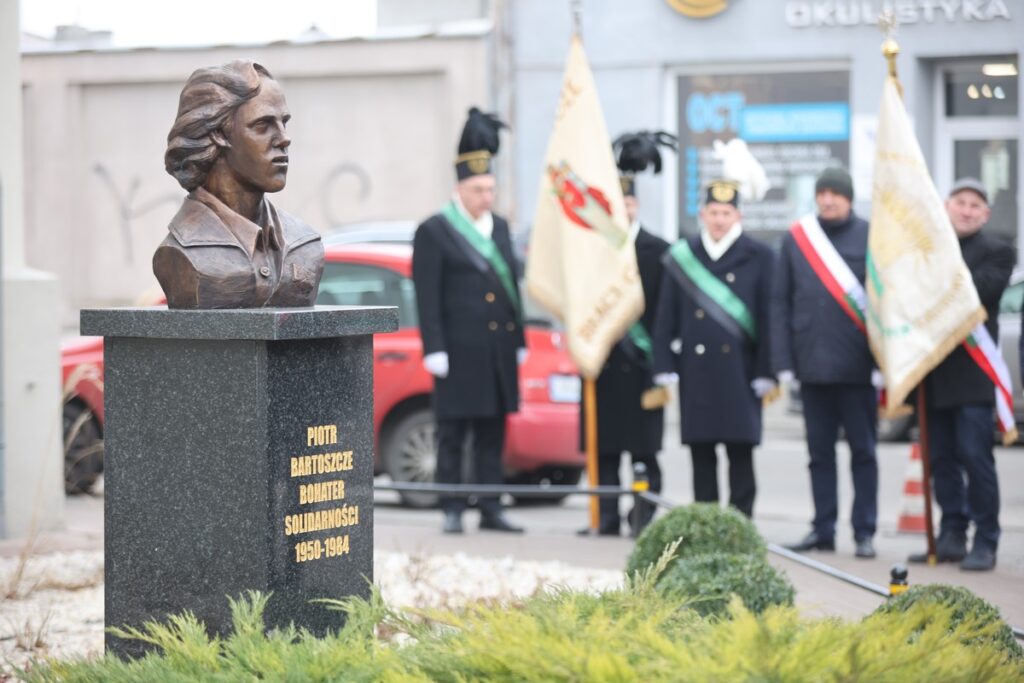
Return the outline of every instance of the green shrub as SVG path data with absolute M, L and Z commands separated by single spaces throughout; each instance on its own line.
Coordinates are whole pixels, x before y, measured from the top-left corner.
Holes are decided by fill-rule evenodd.
M 650 524 L 639 537 L 627 562 L 626 573 L 630 575 L 654 563 L 669 544 L 678 539 L 682 539 L 676 556 L 682 558 L 713 553 L 748 554 L 762 557 L 766 556 L 766 546 L 752 522 L 732 508 L 724 509 L 714 504 L 693 504 L 675 508 L 666 515 Z
M 793 606 L 795 591 L 788 579 L 761 557 L 754 555 L 742 555 L 718 553 L 680 559 L 669 567 L 657 582 L 657 590 L 663 594 L 692 598 L 692 608 L 702 615 L 720 615 L 727 611 L 732 595 L 738 596 L 746 608 L 755 613 L 760 613 L 772 605 Z
M 1015 659 L 1024 658 L 1024 651 L 1016 640 L 1010 627 L 1004 622 L 998 609 L 994 606 L 963 587 L 940 584 L 925 584 L 911 587 L 908 591 L 886 602 L 877 609 L 876 613 L 886 614 L 906 611 L 912 606 L 920 603 L 945 605 L 950 608 L 949 619 L 950 632 L 966 621 L 974 621 L 979 626 L 988 630 L 983 637 Z M 974 641 L 966 640 L 967 645 Z
M 756 616 L 737 600 L 730 606 L 730 619 L 704 620 L 673 596 L 659 596 L 643 582 L 599 596 L 567 591 L 531 598 L 516 606 L 478 605 L 465 610 L 395 613 L 386 608 L 375 593 L 371 601 L 347 600 L 351 622 L 339 633 L 320 638 L 292 629 L 264 632 L 259 598 L 251 598 L 234 609 L 235 633 L 223 639 L 209 639 L 193 618 L 179 617 L 176 624 L 148 627 L 138 634 L 159 640 L 166 653 L 124 663 L 110 657 L 90 662 L 52 662 L 20 674 L 30 683 L 97 683 L 273 681 L 457 682 L 462 681 L 775 681 L 782 682 L 859 681 L 902 683 L 906 681 L 1007 683 L 1024 678 L 1024 665 L 986 641 L 966 645 L 986 631 L 973 620 L 965 620 L 950 630 L 952 608 L 942 604 L 920 604 L 853 623 L 836 619 L 806 620 L 793 608 L 773 607 Z

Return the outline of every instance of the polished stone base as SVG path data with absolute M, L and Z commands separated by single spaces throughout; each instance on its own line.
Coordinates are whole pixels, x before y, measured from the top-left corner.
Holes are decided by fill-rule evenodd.
M 169 311 L 163 308 L 82 311 L 82 333 L 105 336 L 105 482 L 106 626 L 134 625 L 190 610 L 216 634 L 231 632 L 228 598 L 253 590 L 272 593 L 266 616 L 267 627 L 293 624 L 320 633 L 343 626 L 344 615 L 310 601 L 368 594 L 372 579 L 373 379 L 372 333 L 397 329 L 396 308 L 319 307 L 315 309 L 262 309 L 219 311 Z M 145 651 L 141 644 L 107 635 L 107 648 L 120 655 L 137 656 Z

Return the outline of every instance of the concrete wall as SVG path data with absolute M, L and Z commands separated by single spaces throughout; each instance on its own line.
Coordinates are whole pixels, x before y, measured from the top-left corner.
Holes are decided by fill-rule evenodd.
M 24 55 L 25 220 L 28 263 L 58 274 L 64 291 L 61 319 L 68 328 L 76 326 L 78 308 L 129 303 L 147 290 L 159 289 L 151 272 L 151 256 L 185 193 L 162 168 L 166 137 L 174 118 L 180 88 L 193 69 L 238 58 L 251 58 L 265 65 L 282 84 L 291 110 L 292 161 L 286 190 L 270 198 L 276 205 L 299 216 L 324 233 L 346 223 L 375 220 L 419 218 L 435 210 L 447 196 L 454 180 L 451 165 L 467 107 L 473 104 L 487 105 L 489 94 L 486 35 L 175 50 L 143 50 Z
M 733 0 L 724 12 L 707 19 L 688 18 L 672 9 L 667 1 L 628 3 L 615 0 L 582 0 L 582 38 L 595 75 L 610 133 L 658 126 L 672 132 L 676 126 L 675 79 L 681 73 L 723 73 L 816 68 L 825 63 L 850 71 L 850 101 L 853 117 L 866 117 L 867 122 L 876 117 L 885 65 L 880 53 L 881 34 L 871 21 L 883 2 L 845 0 L 798 2 L 787 0 Z M 898 61 L 906 99 L 927 157 L 932 154 L 933 64 L 939 58 L 1024 54 L 1024 6 L 1017 0 L 984 0 L 942 3 L 910 0 L 894 0 L 903 23 L 897 35 L 902 51 Z M 518 212 L 527 223 L 535 208 L 538 179 L 557 98 L 571 29 L 570 2 L 554 3 L 544 0 L 517 0 L 511 4 L 516 94 L 516 196 Z M 676 237 L 674 174 L 670 162 L 668 172 L 658 179 L 645 174 L 638 182 L 643 222 L 660 227 L 667 237 Z M 870 160 L 853 149 L 853 174 L 870 173 Z M 867 20 L 860 13 L 865 7 L 873 10 Z

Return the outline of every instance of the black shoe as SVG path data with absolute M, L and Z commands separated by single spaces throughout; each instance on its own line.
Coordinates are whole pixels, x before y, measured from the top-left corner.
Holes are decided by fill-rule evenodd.
M 445 511 L 444 515 L 445 517 L 443 525 L 443 533 L 450 534 L 460 534 L 464 532 L 461 515 L 461 513 L 456 511 Z
M 961 531 L 942 532 L 936 542 L 936 559 L 938 563 L 960 562 L 966 557 L 966 533 Z M 916 553 L 908 557 L 908 562 L 918 564 L 928 563 L 928 555 L 926 551 L 922 553 Z
M 479 528 L 482 530 L 488 530 L 515 533 L 524 533 L 524 528 L 513 524 L 505 517 L 503 513 L 485 514 L 481 516 Z
M 960 564 L 961 570 L 968 571 L 989 571 L 994 569 L 996 562 L 996 550 L 988 545 L 979 544 L 976 540 L 970 552 Z
M 800 552 L 810 550 L 833 551 L 835 550 L 834 538 L 824 538 L 820 536 L 814 530 L 808 534 L 800 541 L 796 543 L 784 546 L 786 548 L 793 551 Z
M 871 538 L 863 538 L 855 542 L 856 547 L 854 555 L 858 558 L 871 559 L 876 558 L 876 552 Z

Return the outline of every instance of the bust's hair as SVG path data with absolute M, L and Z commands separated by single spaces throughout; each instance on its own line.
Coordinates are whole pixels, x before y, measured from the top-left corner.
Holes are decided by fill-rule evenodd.
M 165 154 L 165 169 L 184 189 L 191 191 L 202 185 L 219 154 L 219 150 L 210 135 L 218 131 L 228 134 L 234 110 L 257 95 L 260 89 L 260 77 L 273 78 L 269 71 L 261 65 L 247 60 L 235 60 L 222 65 L 197 70 L 189 77 L 180 95 L 177 116 L 167 138 L 168 144 Z

